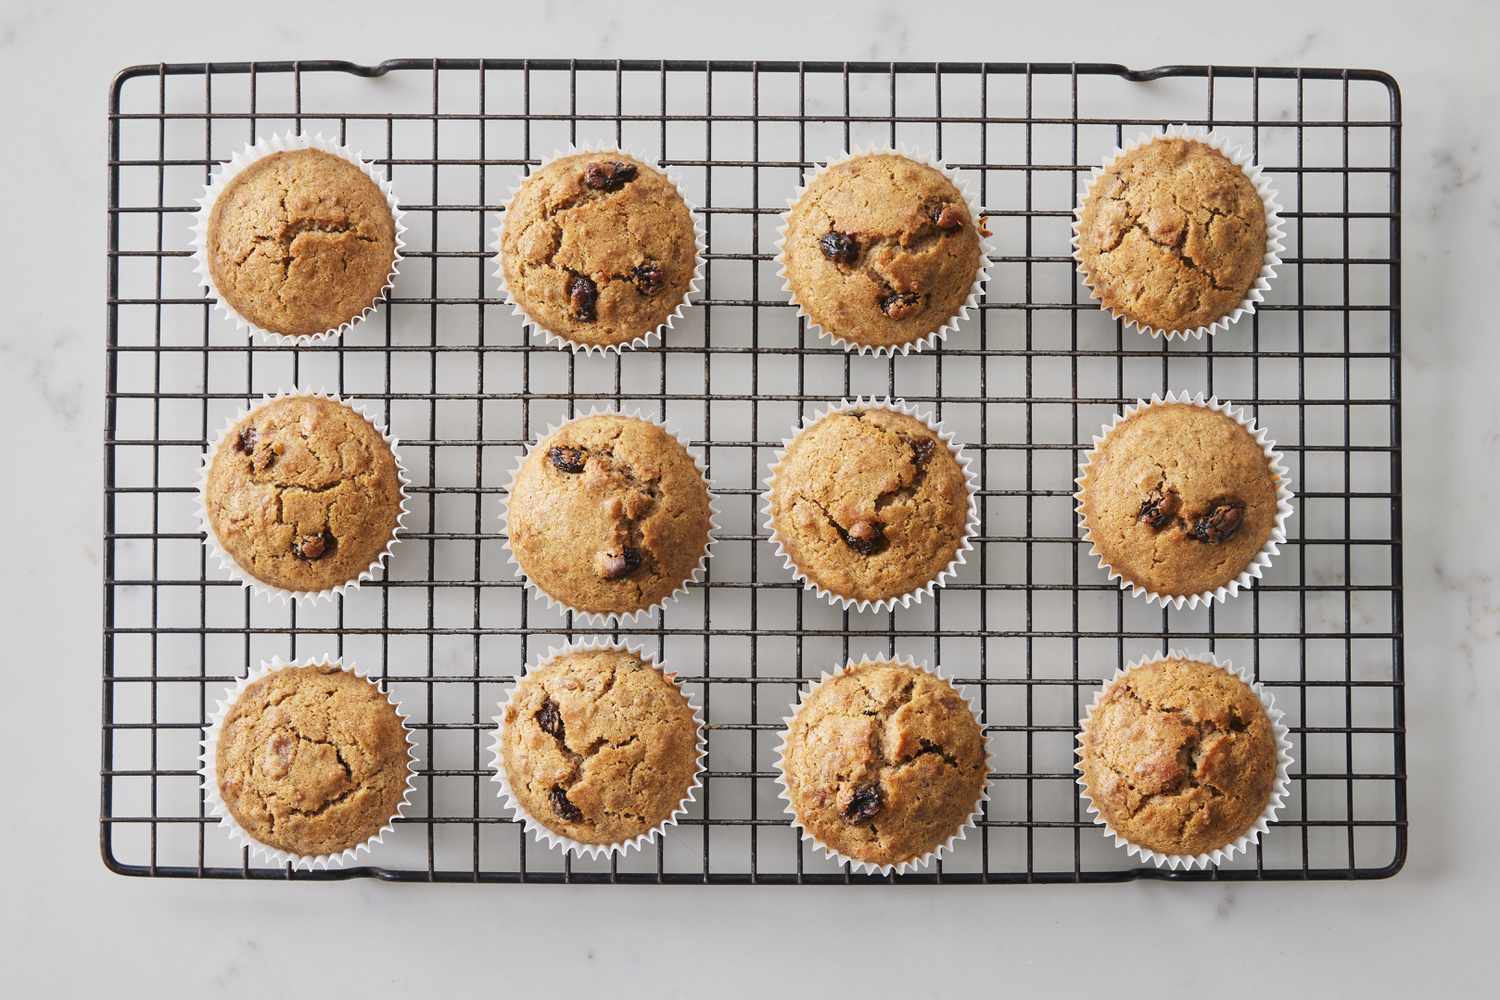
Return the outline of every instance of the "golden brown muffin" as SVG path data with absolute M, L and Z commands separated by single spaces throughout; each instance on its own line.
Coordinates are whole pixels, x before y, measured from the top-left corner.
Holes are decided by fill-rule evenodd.
M 541 327 L 575 342 L 604 347 L 625 344 L 659 327 L 678 307 L 693 281 L 697 251 L 691 213 L 674 184 L 665 175 L 634 157 L 614 151 L 576 154 L 559 158 L 525 179 L 507 208 L 501 238 L 501 265 L 511 298 Z
M 1260 274 L 1267 245 L 1265 205 L 1247 174 L 1217 149 L 1195 140 L 1161 137 L 1120 155 L 1091 185 L 1083 201 L 1078 238 L 1078 257 L 1089 285 L 1102 305 L 1141 325 L 1165 332 L 1190 330 L 1209 325 L 1231 313 L 1245 299 Z
M 377 834 L 397 813 L 405 794 L 409 763 L 407 736 L 394 706 L 375 686 L 351 672 L 329 664 L 279 669 L 246 687 L 226 713 L 216 750 L 216 778 L 221 797 L 235 821 L 257 841 L 289 853 L 308 856 L 334 854 L 358 846 Z
M 958 314 L 979 275 L 982 259 L 980 233 L 961 192 L 941 171 L 896 153 L 861 155 L 828 168 L 813 179 L 788 213 L 783 253 L 785 270 L 793 297 L 814 323 L 830 334 L 857 345 L 873 347 L 906 345 L 920 340 Z
M 1265 810 L 1274 787 L 1279 760 L 1276 733 L 1261 700 L 1240 678 L 1207 662 L 1174 658 L 1145 664 L 1125 673 L 1107 688 L 1082 730 L 1080 765 L 1086 793 L 1113 830 L 1131 843 L 1168 855 L 1197 855 L 1225 847 L 1247 832 Z
M 538 443 L 523 462 L 513 484 L 506 512 L 511 551 L 525 576 L 552 599 L 582 612 L 627 614 L 652 607 L 691 579 L 709 543 L 711 513 L 708 486 L 689 453 L 676 438 L 649 421 L 618 414 L 597 414 L 572 421 Z
M 296 336 L 323 333 L 355 318 L 380 297 L 396 257 L 396 227 L 386 195 L 359 167 L 340 157 L 316 148 L 273 153 L 260 159 L 229 181 L 211 206 L 206 231 L 206 255 L 213 282 L 230 306 L 251 323 L 278 334 Z
M 966 534 L 969 498 L 966 476 L 952 449 L 923 422 L 898 411 L 873 408 L 836 411 L 796 434 L 771 476 L 769 507 L 773 532 L 795 567 L 813 583 L 843 598 L 875 601 L 905 595 L 937 578 L 957 556 Z
M 1277 520 L 1279 479 L 1262 446 L 1244 426 L 1226 414 L 1204 407 L 1183 403 L 1159 403 L 1142 409 L 1113 428 L 1091 454 L 1080 488 L 1083 523 L 1100 558 L 1128 582 L 1165 597 L 1190 596 L 1210 592 L 1236 579 L 1255 559 L 1273 533 Z
M 698 728 L 691 706 L 673 678 L 626 649 L 579 649 L 567 651 L 523 676 L 505 710 L 500 741 L 501 764 L 513 795 L 531 817 L 554 832 L 586 844 L 618 844 L 649 832 L 671 816 L 690 793 L 698 768 Z
M 380 557 L 397 530 L 402 500 L 400 479 L 393 450 L 375 427 L 357 411 L 334 400 L 311 396 L 289 396 L 262 403 L 229 429 L 214 450 L 203 497 L 209 525 L 223 549 L 245 573 L 266 584 L 291 591 L 320 592 L 356 579 Z
M 790 721 L 781 766 L 790 804 L 797 820 L 816 840 L 849 858 L 877 865 L 892 865 L 919 859 L 957 834 L 978 805 L 988 776 L 984 735 L 969 706 L 949 683 L 926 671 L 899 662 L 866 660 L 851 666 L 813 688 Z

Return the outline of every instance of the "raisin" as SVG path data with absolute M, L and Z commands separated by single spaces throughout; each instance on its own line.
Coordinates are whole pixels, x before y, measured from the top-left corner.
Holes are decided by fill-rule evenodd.
M 942 230 L 951 231 L 960 228 L 964 221 L 964 213 L 958 206 L 947 203 L 936 203 L 929 208 L 929 218 L 936 227 Z
M 607 580 L 615 580 L 627 577 L 640 567 L 642 560 L 641 551 L 636 548 L 626 547 L 617 552 L 603 550 L 596 555 L 595 566 L 598 575 Z
M 554 785 L 550 792 L 549 799 L 554 811 L 561 819 L 571 822 L 576 822 L 582 819 L 582 812 L 568 799 L 566 791 L 561 785 Z
M 654 295 L 665 286 L 665 274 L 659 265 L 654 262 L 648 262 L 635 267 L 631 273 L 631 279 L 635 284 L 639 293 L 648 296 Z
M 580 322 L 594 322 L 597 318 L 597 308 L 598 290 L 594 281 L 585 275 L 574 274 L 569 280 L 567 288 L 574 319 Z
M 880 298 L 879 303 L 882 312 L 887 316 L 896 320 L 901 320 L 917 311 L 920 296 L 909 292 L 892 292 Z
M 1175 522 L 1180 506 L 1180 497 L 1176 490 L 1157 488 L 1152 490 L 1142 503 L 1138 515 L 1138 520 L 1149 525 L 1155 531 L 1160 531 Z
M 914 464 L 920 468 L 928 461 L 936 445 L 936 441 L 931 438 L 908 438 L 908 442 L 912 448 Z
M 883 794 L 879 784 L 872 784 L 857 789 L 844 811 L 844 819 L 850 823 L 864 823 L 874 818 L 883 808 Z
M 835 231 L 831 231 L 822 237 L 819 243 L 820 248 L 825 257 L 834 262 L 852 266 L 858 258 L 859 247 L 857 242 L 853 236 Z
M 638 168 L 634 165 L 619 161 L 594 161 L 585 168 L 584 185 L 592 189 L 610 192 L 618 190 L 638 175 Z
M 1234 497 L 1220 497 L 1211 501 L 1206 512 L 1196 517 L 1189 535 L 1197 541 L 1213 544 L 1225 542 L 1235 535 L 1243 523 L 1244 502 Z
M 538 724 L 542 730 L 560 741 L 565 740 L 565 729 L 558 707 L 554 701 L 547 698 L 535 715 Z
M 254 426 L 249 426 L 239 433 L 236 446 L 239 451 L 248 455 L 253 451 L 258 441 L 258 433 Z
M 306 561 L 314 561 L 321 558 L 332 549 L 332 540 L 327 531 L 305 535 L 293 540 L 292 545 L 293 554 Z
M 844 542 L 857 553 L 868 556 L 878 551 L 884 546 L 885 541 L 884 526 L 879 522 L 863 519 L 854 522 L 843 534 Z
M 585 449 L 575 447 L 555 446 L 548 450 L 548 457 L 554 467 L 563 473 L 572 474 L 582 473 L 586 467 L 587 453 Z

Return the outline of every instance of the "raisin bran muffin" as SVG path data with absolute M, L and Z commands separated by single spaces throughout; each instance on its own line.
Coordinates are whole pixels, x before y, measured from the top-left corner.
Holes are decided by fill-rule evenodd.
M 381 831 L 400 811 L 408 784 L 409 750 L 406 732 L 394 706 L 376 687 L 353 672 L 331 664 L 279 668 L 247 686 L 229 707 L 216 742 L 214 778 L 227 811 L 245 832 L 263 844 L 295 855 L 312 856 L 336 854 L 364 843 Z
M 1243 680 L 1215 664 L 1172 656 L 1143 664 L 1125 672 L 1106 688 L 1082 726 L 1079 767 L 1085 793 L 1112 830 L 1131 843 L 1165 855 L 1200 855 L 1228 846 L 1252 828 L 1268 806 L 1277 779 L 1279 756 L 1277 733 L 1261 699 Z
M 618 845 L 648 833 L 669 819 L 691 794 L 699 767 L 699 731 L 692 707 L 673 678 L 624 647 L 583 647 L 566 650 L 524 675 L 505 707 L 499 741 L 499 761 L 511 795 L 530 817 L 554 833 L 588 845 Z
M 895 153 L 864 154 L 833 165 L 814 176 L 787 215 L 782 255 L 785 275 L 791 295 L 812 321 L 832 336 L 863 348 L 901 347 L 919 341 L 958 316 L 982 271 L 983 255 L 980 230 L 961 191 L 940 170 Z
M 540 441 L 522 461 L 511 488 L 506 517 L 510 548 L 523 575 L 552 599 L 577 611 L 603 615 L 628 615 L 655 606 L 693 578 L 709 544 L 711 525 L 710 495 L 706 481 L 686 448 L 665 429 L 637 417 L 603 412 L 573 420 Z
M 882 867 L 920 860 L 958 834 L 980 803 L 988 774 L 984 735 L 969 706 L 947 680 L 903 662 L 867 660 L 851 665 L 812 688 L 789 722 L 780 766 L 790 808 L 796 820 L 817 842 L 851 859 Z
M 1239 577 L 1256 559 L 1277 527 L 1279 477 L 1260 442 L 1233 417 L 1205 406 L 1174 402 L 1160 402 L 1145 406 L 1112 428 L 1089 456 L 1081 478 L 1079 498 L 1082 521 L 1098 557 L 1128 583 L 1165 598 L 1190 597 L 1214 591 Z
M 663 325 L 683 301 L 693 282 L 698 257 L 692 214 L 673 182 L 663 173 L 627 154 L 612 151 L 576 153 L 558 158 L 525 179 L 507 207 L 500 242 L 501 268 L 511 299 L 535 324 L 561 338 L 585 345 L 606 348 L 627 344 Z
M 228 430 L 214 449 L 206 474 L 203 497 L 205 519 L 217 542 L 243 573 L 269 586 L 295 592 L 322 592 L 356 580 L 381 557 L 399 528 L 403 499 L 401 477 L 392 447 L 366 417 L 335 399 L 297 394 L 270 400 L 254 408 Z
M 397 228 L 386 194 L 357 165 L 327 151 L 311 148 L 272 153 L 252 163 L 225 185 L 209 210 L 205 235 L 205 256 L 215 288 L 235 311 L 256 326 L 287 337 L 320 334 L 357 318 L 380 297 L 397 258 Z
M 1087 283 L 1102 306 L 1138 324 L 1162 332 L 1188 331 L 1210 325 L 1232 313 L 1246 298 L 1260 275 L 1268 243 L 1265 203 L 1244 170 L 1213 146 L 1189 138 L 1158 138 L 1119 155 L 1090 186 L 1080 208 L 1077 253 Z
M 858 406 L 830 412 L 794 436 L 772 472 L 769 490 L 770 525 L 773 537 L 797 572 L 836 597 L 859 601 L 897 599 L 938 580 L 964 548 L 968 527 L 970 497 L 965 471 L 950 447 L 923 421 L 893 409 Z

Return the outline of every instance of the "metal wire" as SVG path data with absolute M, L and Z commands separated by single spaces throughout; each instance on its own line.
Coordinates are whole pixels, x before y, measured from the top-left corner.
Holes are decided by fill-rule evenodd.
M 1373 71 L 1184 66 L 1138 72 L 1114 65 L 634 61 L 396 60 L 375 67 L 333 62 L 150 65 L 123 70 L 110 91 L 100 838 L 105 864 L 121 874 L 186 877 L 651 883 L 1094 882 L 1136 878 L 1239 879 L 1380 878 L 1399 871 L 1406 853 L 1400 451 L 1400 100 L 1394 80 Z M 1123 661 L 1169 645 L 1215 650 L 1252 669 L 1287 711 L 1296 746 L 1292 801 L 1261 845 L 1235 864 L 1189 874 L 1140 867 L 1105 842 L 1078 805 L 1071 754 L 1078 715 L 1100 680 Z M 638 407 L 692 427 L 726 514 L 726 531 L 704 585 L 640 629 L 589 629 L 531 603 L 501 558 L 498 509 L 513 456 L 553 420 L 592 405 Z M 644 854 L 598 863 L 565 859 L 532 842 L 499 807 L 487 772 L 487 736 L 503 684 L 555 642 L 587 632 L 623 636 L 661 654 L 701 699 L 709 723 L 709 775 L 690 817 Z M 1167 388 L 1223 393 L 1256 414 L 1291 460 L 1300 500 L 1292 537 L 1263 583 L 1224 607 L 1182 614 L 1145 608 L 1102 579 L 1073 525 L 1070 482 L 1091 434 L 1120 405 Z M 772 747 L 799 684 L 861 652 L 911 652 L 979 692 L 991 753 L 990 804 L 960 850 L 924 873 L 884 880 L 849 876 L 797 841 L 776 798 Z M 260 864 L 220 835 L 196 785 L 196 754 L 209 710 L 236 676 L 264 658 L 326 651 L 356 659 L 402 699 L 422 740 L 418 804 L 364 866 L 311 874 Z M 755 506 L 767 461 L 801 414 L 856 393 L 901 395 L 952 425 L 981 467 L 979 551 L 957 580 L 919 608 L 875 616 L 835 611 L 805 595 L 772 560 Z M 197 462 L 225 416 L 262 394 L 312 379 L 369 402 L 401 436 L 419 508 L 387 574 L 330 608 L 269 607 L 209 567 L 194 513 Z M 1078 289 L 1067 246 L 1073 193 L 1104 146 L 1174 122 L 1209 125 L 1245 141 L 1282 193 L 1292 242 L 1270 303 L 1217 342 L 1168 346 L 1112 325 Z M 390 174 L 413 223 L 408 259 L 388 305 L 334 347 L 300 351 L 246 342 L 215 314 L 192 278 L 186 230 L 194 193 L 235 147 L 272 131 L 333 130 Z M 806 333 L 772 275 L 773 242 L 786 194 L 821 157 L 863 142 L 928 148 L 974 182 L 1002 248 L 979 318 L 933 352 L 892 359 L 855 358 Z M 662 345 L 622 357 L 582 358 L 537 344 L 500 306 L 489 247 L 509 185 L 556 145 L 585 138 L 655 149 L 657 162 L 690 177 L 709 238 L 709 267 L 699 303 Z

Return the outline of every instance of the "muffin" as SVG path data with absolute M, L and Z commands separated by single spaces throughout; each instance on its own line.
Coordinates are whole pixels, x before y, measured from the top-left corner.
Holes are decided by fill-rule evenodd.
M 710 495 L 704 476 L 686 448 L 664 428 L 640 418 L 616 413 L 599 413 L 572 420 L 541 440 L 522 460 L 512 483 L 506 514 L 509 547 L 522 574 L 548 597 L 570 609 L 596 615 L 629 615 L 652 608 L 695 577 L 708 550 L 712 525 Z
M 1279 737 L 1264 704 L 1250 686 L 1229 670 L 1198 660 L 1172 656 L 1141 664 L 1120 674 L 1099 696 L 1081 727 L 1079 761 L 1082 789 L 1103 822 L 1123 840 L 1166 856 L 1201 855 L 1227 847 L 1251 830 L 1266 811 L 1279 776 Z
M 848 859 L 881 869 L 924 861 L 960 833 L 980 804 L 988 775 L 984 735 L 970 707 L 947 681 L 906 661 L 866 660 L 850 665 L 812 687 L 789 721 L 779 766 L 791 815 L 818 844 Z
M 295 337 L 321 334 L 356 320 L 381 297 L 398 259 L 397 225 L 387 195 L 357 164 L 320 148 L 302 148 L 271 153 L 256 160 L 229 179 L 212 203 L 203 235 L 203 253 L 215 292 L 244 320 L 272 333 Z
M 666 175 L 626 153 L 611 151 L 574 153 L 553 160 L 525 179 L 507 206 L 500 239 L 500 268 L 510 299 L 531 322 L 563 340 L 587 347 L 618 348 L 654 332 L 674 315 L 694 284 L 698 251 L 692 214 L 676 186 Z
M 313 395 L 288 395 L 265 401 L 232 424 L 215 447 L 206 466 L 202 495 L 203 515 L 212 538 L 241 573 L 264 585 L 297 594 L 325 592 L 360 579 L 384 558 L 400 527 L 404 501 L 403 478 L 390 442 L 364 415 L 337 400 Z
M 521 679 L 504 709 L 498 741 L 498 764 L 506 791 L 524 815 L 555 835 L 586 845 L 622 848 L 662 826 L 686 805 L 697 782 L 701 749 L 699 726 L 692 706 L 673 679 L 632 650 L 617 646 L 574 646 L 548 659 Z
M 1228 412 L 1190 402 L 1166 401 L 1140 406 L 1109 429 L 1084 461 L 1077 495 L 1082 526 L 1104 568 L 1155 598 L 1208 600 L 1218 588 L 1231 584 L 1258 562 L 1279 526 L 1282 479 L 1264 444 Z
M 245 687 L 228 707 L 215 743 L 213 779 L 230 818 L 255 841 L 275 849 L 303 857 L 334 855 L 366 843 L 388 826 L 404 804 L 409 774 L 409 743 L 402 719 L 386 695 L 363 677 L 331 663 L 277 668 Z
M 1198 330 L 1232 315 L 1247 299 L 1260 276 L 1268 247 L 1267 207 L 1247 172 L 1212 145 L 1189 138 L 1167 137 L 1150 140 L 1119 155 L 1091 183 L 1078 211 L 1077 256 L 1086 283 L 1104 308 L 1148 330 L 1170 333 Z
M 966 469 L 954 448 L 924 421 L 893 408 L 857 405 L 828 412 L 796 434 L 771 470 L 768 500 L 771 539 L 794 572 L 815 587 L 845 601 L 893 602 L 942 581 L 969 546 L 971 498 Z
M 837 340 L 863 348 L 903 348 L 916 344 L 960 317 L 982 274 L 983 254 L 980 229 L 962 192 L 940 169 L 895 153 L 872 153 L 837 162 L 813 176 L 786 216 L 782 252 L 784 277 L 793 300 L 818 327 Z

